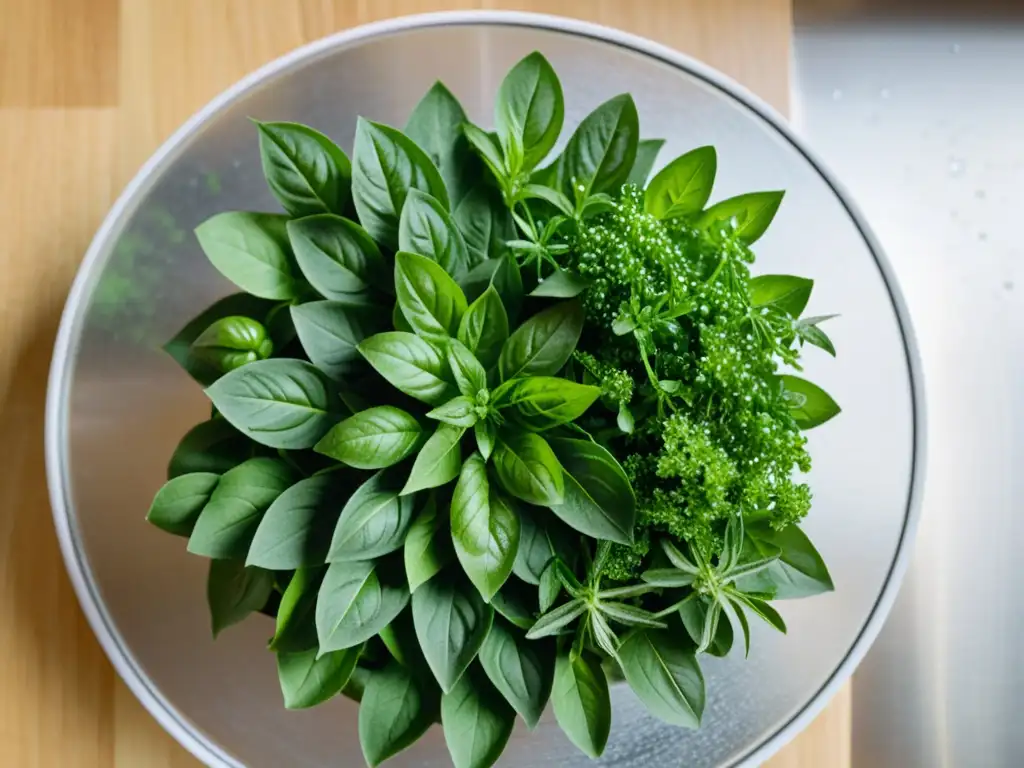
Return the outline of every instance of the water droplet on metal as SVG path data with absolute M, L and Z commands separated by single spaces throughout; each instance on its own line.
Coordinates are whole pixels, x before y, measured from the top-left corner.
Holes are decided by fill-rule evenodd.
M 843 94 L 842 90 L 838 89 L 834 89 L 832 92 L 832 99 L 837 102 L 843 98 Z

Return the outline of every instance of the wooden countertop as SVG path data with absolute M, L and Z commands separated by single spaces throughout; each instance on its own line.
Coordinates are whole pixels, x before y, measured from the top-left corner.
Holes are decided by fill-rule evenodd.
M 51 346 L 67 290 L 92 235 L 112 201 L 143 162 L 186 117 L 241 76 L 290 49 L 340 29 L 393 16 L 451 8 L 513 8 L 585 18 L 652 38 L 699 58 L 733 76 L 784 112 L 788 106 L 791 17 L 790 0 L 242 0 L 0 0 L 0 226 L 5 247 L 0 250 L 0 611 L 0 765 L 16 768 L 184 768 L 198 763 L 162 731 L 115 675 L 81 614 L 59 554 L 52 527 L 43 466 L 43 409 Z M 847 768 L 850 764 L 850 703 L 848 689 L 806 731 L 769 764 L 775 768 Z

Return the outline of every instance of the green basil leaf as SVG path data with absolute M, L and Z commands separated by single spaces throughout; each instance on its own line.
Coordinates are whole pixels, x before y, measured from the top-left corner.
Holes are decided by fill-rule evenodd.
M 507 175 L 505 171 L 501 150 L 492 136 L 482 129 L 469 122 L 465 122 L 462 127 L 465 136 L 473 149 L 488 167 L 495 178 L 500 182 L 505 180 Z
M 590 757 L 597 758 L 603 753 L 610 733 L 611 717 L 611 707 L 608 686 L 602 667 L 594 656 L 586 652 L 574 658 L 567 650 L 557 655 L 551 701 L 557 722 L 573 744 Z
M 299 217 L 320 213 L 339 213 L 348 201 L 350 195 L 351 167 L 346 154 L 327 137 L 307 126 L 295 123 L 281 122 L 257 123 L 263 172 L 271 191 L 290 216 Z
M 317 595 L 326 570 L 325 565 L 296 569 L 283 594 L 277 611 L 275 633 L 269 645 L 270 650 L 277 652 L 293 652 L 315 650 L 318 642 L 314 617 Z
M 713 146 L 703 146 L 686 153 L 672 161 L 656 174 L 647 187 L 644 199 L 645 210 L 657 218 L 663 220 L 699 213 L 709 199 L 717 170 L 717 156 Z
M 395 570 L 386 565 L 378 567 L 376 561 L 357 561 L 335 562 L 329 566 L 318 594 L 315 618 L 321 654 L 360 645 L 381 631 L 399 614 L 409 601 L 409 593 L 405 585 L 391 580 Z
M 434 494 L 429 494 L 427 503 L 419 513 L 409 529 L 404 542 L 404 564 L 410 591 L 415 593 L 418 588 L 436 575 L 452 558 L 453 552 L 451 547 L 447 515 L 438 509 Z
M 210 562 L 207 584 L 207 599 L 211 615 L 212 631 L 215 638 L 224 629 L 240 622 L 253 612 L 261 609 L 270 597 L 273 589 L 274 574 L 261 568 L 247 567 L 239 560 L 215 559 Z
M 200 515 L 221 479 L 219 474 L 207 472 L 197 472 L 177 476 L 164 484 L 155 496 L 146 517 L 147 521 L 168 533 L 186 537 L 190 536 Z
M 567 144 L 559 164 L 559 186 L 573 199 L 578 193 L 573 186 L 582 187 L 583 196 L 603 192 L 615 193 L 627 179 L 635 161 L 639 142 L 639 120 L 636 107 L 631 96 L 624 94 L 608 100 L 584 118 Z
M 498 360 L 502 347 L 509 335 L 509 326 L 508 317 L 499 295 L 492 284 L 488 286 L 481 295 L 470 304 L 459 325 L 457 339 L 476 356 L 484 368 L 491 368 Z
M 567 531 L 559 521 L 533 507 L 521 506 L 519 510 L 520 528 L 520 541 L 513 570 L 516 576 L 529 584 L 540 585 L 543 574 L 555 557 L 567 555 L 573 546 Z
M 512 381 L 512 385 L 505 393 L 498 407 L 507 408 L 516 422 L 532 431 L 544 431 L 574 421 L 584 414 L 601 394 L 600 388 L 550 376 L 533 376 Z
M 514 170 L 518 172 L 529 172 L 547 155 L 556 142 L 564 121 L 564 103 L 561 85 L 550 63 L 538 52 L 533 52 L 516 64 L 508 73 L 499 87 L 495 102 L 494 121 L 496 132 L 507 159 L 513 146 L 522 148 L 522 167 Z
M 641 139 L 638 144 L 636 158 L 625 183 L 635 185 L 641 189 L 645 187 L 658 155 L 665 142 L 663 139 Z
M 600 604 L 600 610 L 609 618 L 623 625 L 659 629 L 664 629 L 667 624 L 658 620 L 653 613 L 631 605 L 609 601 Z
M 805 308 L 809 300 L 813 286 L 813 280 L 789 275 L 762 275 L 753 278 L 748 282 L 752 307 L 757 308 L 768 306 L 789 314 L 792 318 L 798 318 Z
M 513 629 L 502 620 L 496 620 L 479 654 L 480 663 L 490 680 L 505 699 L 520 714 L 531 729 L 536 726 L 550 696 L 554 673 L 554 647 L 552 642 L 530 642 L 519 632 Z
M 426 668 L 426 663 L 416 637 L 412 618 L 411 607 L 407 607 L 384 629 L 380 632 L 379 637 L 393 658 L 401 665 L 422 675 Z
M 372 285 L 390 291 L 390 279 L 386 262 L 369 234 L 358 223 L 334 214 L 321 214 L 287 222 L 287 233 L 298 264 L 303 274 L 316 291 L 328 299 L 343 301 L 368 290 Z
M 202 249 L 209 260 L 220 273 L 246 292 L 265 299 L 290 300 L 299 296 L 300 286 L 290 256 L 286 229 L 287 217 L 273 214 L 242 212 L 225 212 L 209 218 L 196 228 L 195 233 Z
M 273 448 L 302 449 L 311 447 L 338 421 L 341 402 L 337 395 L 335 386 L 327 376 L 310 363 L 293 359 L 271 359 L 254 362 L 226 374 L 207 389 L 206 393 L 220 413 L 236 428 L 254 441 Z
M 483 601 L 478 591 L 465 579 L 450 572 L 442 572 L 419 587 L 412 597 L 413 620 L 420 646 L 431 670 L 443 690 L 450 691 L 476 656 L 490 629 L 493 619 L 493 609 Z
M 521 581 L 511 577 L 496 594 L 492 597 L 491 604 L 496 613 L 515 626 L 524 630 L 529 630 L 535 622 L 536 610 L 536 604 L 535 591 Z
M 212 558 L 244 560 L 263 515 L 271 505 L 294 481 L 293 471 L 283 461 L 267 458 L 253 458 L 224 473 L 196 522 L 188 543 L 188 552 Z
M 464 570 L 485 601 L 489 601 L 505 582 L 511 573 L 519 543 L 520 527 L 517 511 L 489 484 L 485 463 L 479 454 L 474 453 L 463 465 L 453 493 L 451 509 L 451 528 L 455 552 Z
M 572 201 L 562 192 L 547 185 L 535 184 L 527 184 L 522 191 L 522 196 L 527 199 L 533 199 L 545 201 L 555 208 L 558 212 L 571 219 L 575 217 L 575 212 Z
M 707 230 L 721 227 L 735 219 L 734 236 L 743 243 L 750 245 L 757 241 L 764 233 L 775 216 L 784 195 L 784 191 L 769 191 L 741 195 L 718 202 L 703 212 L 694 223 L 697 228 Z
M 407 481 L 401 492 L 404 496 L 417 491 L 444 485 L 456 478 L 463 461 L 459 444 L 466 428 L 445 424 L 440 424 L 418 453 Z
M 733 597 L 773 627 L 784 634 L 787 632 L 786 624 L 781 616 L 767 601 L 742 593 L 731 593 Z
M 449 373 L 444 354 L 431 344 L 414 334 L 400 331 L 393 331 L 374 335 L 366 339 L 359 345 L 358 350 L 376 371 L 397 389 L 430 405 L 438 405 L 447 401 L 455 392 L 448 379 Z
M 375 322 L 370 311 L 353 307 L 343 302 L 329 301 L 315 301 L 289 307 L 301 345 L 312 363 L 334 379 L 341 379 L 352 372 L 362 360 L 357 346 L 378 329 L 379 323 Z
M 664 630 L 645 629 L 631 632 L 619 647 L 619 663 L 629 685 L 651 714 L 670 724 L 690 728 L 699 728 L 705 702 L 705 688 L 703 676 L 693 650 L 679 643 L 679 638 Z
M 399 224 L 399 250 L 427 257 L 438 263 L 448 274 L 456 278 L 468 271 L 470 262 L 467 246 L 461 232 L 456 226 L 445 208 L 432 196 L 418 190 L 411 190 L 402 209 Z
M 455 426 L 465 428 L 473 427 L 478 422 L 477 405 L 475 399 L 465 395 L 461 395 L 454 398 L 443 405 L 428 412 L 427 417 Z
M 636 519 L 636 500 L 625 473 L 612 454 L 602 447 L 588 440 L 559 438 L 551 440 L 550 444 L 564 470 L 565 482 L 564 502 L 551 507 L 557 516 L 574 529 L 589 536 L 629 545 L 633 540 L 633 530 Z
M 292 710 L 310 708 L 329 700 L 342 691 L 354 671 L 362 648 L 355 647 L 318 655 L 317 649 L 295 652 L 281 652 L 277 654 L 277 661 L 279 680 L 286 708 Z
M 645 571 L 642 575 L 642 579 L 647 583 L 657 587 L 668 588 L 678 588 L 690 586 L 696 578 L 695 574 L 690 573 L 673 568 L 656 568 Z
M 416 333 L 429 341 L 443 343 L 455 335 L 460 321 L 467 308 L 466 298 L 461 289 L 440 265 L 423 256 L 402 251 L 396 253 L 395 285 L 399 303 L 403 314 Z
M 201 333 L 191 345 L 190 352 L 192 357 L 220 373 L 224 373 L 252 362 L 270 357 L 274 350 L 274 346 L 262 324 L 250 318 L 241 316 L 229 316 L 215 321 Z
M 817 323 L 834 316 L 828 316 L 824 318 L 808 318 L 799 320 L 795 325 L 795 329 L 799 338 L 803 341 L 818 347 L 834 357 L 836 356 L 836 350 L 834 345 L 828 335 L 817 326 Z
M 354 146 L 352 189 L 354 203 L 360 221 L 372 237 L 389 249 L 397 250 L 399 216 L 410 189 L 414 188 L 431 194 L 447 209 L 450 202 L 442 177 L 427 155 L 409 138 L 394 128 L 358 118 Z
M 536 297 L 563 298 L 572 298 L 577 296 L 589 287 L 589 283 L 578 275 L 558 268 L 554 273 L 541 281 L 529 295 Z
M 514 726 L 515 712 L 495 689 L 481 670 L 473 665 L 450 692 L 443 694 L 441 702 L 441 717 L 445 740 L 455 768 L 489 768 L 496 762 L 506 746 Z
M 335 425 L 315 446 L 316 451 L 358 469 L 381 469 L 395 465 L 412 454 L 421 443 L 423 430 L 418 421 L 405 411 L 392 406 L 379 406 L 359 412 Z
M 466 346 L 456 339 L 451 339 L 447 346 L 447 360 L 459 391 L 464 395 L 476 397 L 481 391 L 487 390 L 487 375 L 485 369 L 470 350 Z
M 563 587 L 555 562 L 550 562 L 541 573 L 538 586 L 538 596 L 539 608 L 542 613 L 546 613 L 554 606 L 561 594 Z
M 744 592 L 774 592 L 774 599 L 795 599 L 833 591 L 834 587 L 832 579 L 822 558 L 804 532 L 797 526 L 792 524 L 778 532 L 766 523 L 753 522 L 747 526 L 748 541 L 753 545 L 755 552 L 754 557 L 762 557 L 774 550 L 781 551 L 780 557 L 764 569 L 752 575 L 743 577 L 736 582 L 737 588 Z
M 415 505 L 413 497 L 399 495 L 401 473 L 397 470 L 378 472 L 358 488 L 345 503 L 335 529 L 327 559 L 332 563 L 343 561 L 367 560 L 383 556 L 401 548 L 412 521 Z
M 777 376 L 783 387 L 784 395 L 791 413 L 798 427 L 803 430 L 808 430 L 823 424 L 839 414 L 841 410 L 837 403 L 823 390 L 813 383 L 792 375 Z
M 703 650 L 716 657 L 723 657 L 727 655 L 733 643 L 733 631 L 727 616 L 725 621 L 721 621 L 721 606 L 711 615 L 713 608 L 701 599 L 690 599 L 680 608 L 679 615 L 683 625 L 693 641 L 699 646 L 704 643 L 706 630 L 712 629 L 714 633 Z
M 364 691 L 358 714 L 358 733 L 363 754 L 368 765 L 374 767 L 409 747 L 426 732 L 439 712 L 440 700 L 439 692 L 431 684 L 396 662 L 392 662 L 372 675 Z
M 480 177 L 480 162 L 473 153 L 462 130 L 462 125 L 467 119 L 464 110 L 454 95 L 442 83 L 436 82 L 412 111 L 404 132 L 414 142 L 422 148 L 440 172 L 453 204 L 463 200 Z
M 557 303 L 535 315 L 522 324 L 508 339 L 502 347 L 499 362 L 499 369 L 502 381 L 524 376 L 555 375 L 568 360 L 576 346 L 582 331 L 584 316 L 582 307 L 577 300 Z
M 559 633 L 587 611 L 587 605 L 581 600 L 577 598 L 554 609 L 547 612 L 540 616 L 527 633 L 527 639 L 533 640 Z
M 478 298 L 488 286 L 493 286 L 498 294 L 505 309 L 510 325 L 518 316 L 523 301 L 523 285 L 518 263 L 512 254 L 508 253 L 502 256 L 482 263 L 468 274 L 463 280 L 466 290 L 466 295 L 471 299 Z
M 541 506 L 555 506 L 563 503 L 565 490 L 562 469 L 549 443 L 535 433 L 506 431 L 501 434 L 494 452 L 494 466 L 501 485 L 508 493 L 529 503 Z
M 484 461 L 488 461 L 493 451 L 497 441 L 497 428 L 493 421 L 486 420 L 484 421 L 478 421 L 474 426 L 474 434 L 479 452 Z
M 745 658 L 749 658 L 750 644 L 750 633 L 749 624 L 743 608 L 742 603 L 734 598 L 728 597 L 728 605 L 740 626 L 743 633 L 745 652 Z
M 340 515 L 338 499 L 344 492 L 344 485 L 337 472 L 302 479 L 278 496 L 263 515 L 249 549 L 246 564 L 279 571 L 319 565 L 325 562 L 331 536 Z
M 497 189 L 481 178 L 456 205 L 452 215 L 454 222 L 463 234 L 470 258 L 470 267 L 475 267 L 485 261 L 500 258 L 507 250 L 505 243 L 515 237 L 514 222 Z

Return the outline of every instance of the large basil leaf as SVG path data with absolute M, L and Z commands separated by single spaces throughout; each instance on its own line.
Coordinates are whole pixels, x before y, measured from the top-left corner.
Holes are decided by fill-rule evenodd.
M 461 127 L 468 118 L 456 97 L 440 82 L 436 82 L 413 109 L 403 132 L 424 151 L 439 170 L 454 206 L 464 199 L 473 185 L 477 183 L 481 174 L 479 161 L 471 149 Z
M 283 594 L 277 611 L 275 633 L 269 645 L 270 650 L 284 652 L 316 650 L 318 641 L 315 623 L 315 610 L 317 595 L 326 570 L 325 566 L 296 569 Z
M 335 425 L 315 446 L 316 451 L 358 469 L 382 469 L 398 463 L 413 453 L 421 442 L 423 430 L 418 421 L 405 411 L 392 406 L 378 406 L 361 411 Z
M 288 300 L 298 297 L 300 290 L 300 284 L 292 264 L 286 230 L 287 217 L 273 214 L 242 212 L 225 212 L 209 218 L 196 228 L 195 233 L 202 249 L 215 268 L 236 285 L 252 295 L 267 299 Z
M 270 506 L 294 481 L 293 471 L 284 462 L 269 458 L 253 458 L 224 473 L 196 522 L 188 543 L 188 551 L 206 557 L 244 560 L 263 515 Z
M 494 125 L 507 162 L 510 157 L 521 157 L 520 168 L 511 168 L 513 172 L 528 173 L 547 155 L 556 142 L 564 121 L 564 105 L 561 85 L 550 63 L 538 52 L 533 52 L 516 64 L 508 73 L 501 84 L 495 102 Z
M 537 609 L 536 591 L 512 576 L 493 597 L 490 603 L 498 615 L 520 629 L 528 630 L 535 624 Z
M 416 634 L 431 671 L 444 691 L 450 691 L 476 656 L 490 629 L 493 619 L 493 609 L 485 603 L 474 586 L 454 572 L 442 572 L 419 587 L 412 597 L 412 610 Z
M 610 732 L 611 716 L 611 705 L 606 677 L 598 660 L 587 651 L 574 658 L 567 649 L 557 655 L 551 700 L 557 722 L 573 744 L 590 757 L 596 759 L 603 753 Z
M 525 321 L 506 341 L 500 353 L 499 370 L 502 380 L 523 376 L 555 375 L 568 360 L 576 346 L 583 328 L 584 314 L 580 303 L 574 300 L 556 304 L 542 311 Z
M 749 246 L 757 241 L 765 232 L 776 214 L 784 195 L 784 191 L 769 191 L 741 195 L 718 202 L 703 212 L 693 224 L 699 229 L 710 230 L 727 225 L 734 226 L 733 233 L 736 238 Z
M 636 499 L 624 471 L 611 453 L 601 446 L 587 440 L 556 438 L 549 442 L 564 470 L 565 482 L 564 502 L 550 506 L 553 512 L 572 528 L 594 538 L 604 539 L 627 545 L 632 543 L 636 512 Z
M 275 448 L 302 449 L 311 447 L 339 420 L 341 403 L 334 385 L 326 375 L 310 363 L 293 359 L 272 359 L 254 362 L 226 374 L 205 391 L 219 412 L 242 433 L 259 443 Z
M 692 648 L 680 642 L 680 637 L 665 630 L 643 629 L 630 632 L 619 648 L 619 662 L 628 683 L 649 712 L 660 719 L 673 725 L 692 728 L 699 727 L 705 701 L 704 679 Z
M 470 266 L 468 250 L 463 236 L 444 207 L 432 196 L 418 190 L 411 190 L 401 212 L 399 227 L 399 247 L 401 251 L 414 253 L 433 259 L 450 275 L 457 278 L 466 272 Z
M 507 252 L 506 243 L 516 237 L 514 222 L 508 209 L 505 205 L 498 190 L 481 178 L 458 203 L 453 212 L 453 220 L 463 234 L 468 250 L 472 267 L 486 261 L 499 258 Z
M 346 154 L 327 137 L 305 125 L 285 122 L 257 123 L 263 172 L 271 191 L 290 216 L 299 217 L 320 213 L 340 213 L 350 196 L 351 165 Z
M 441 704 L 441 717 L 445 740 L 455 768 L 488 768 L 496 762 L 506 746 L 514 726 L 515 712 L 494 688 L 480 669 L 474 666 L 468 669 L 463 677 L 450 692 L 443 694 Z
M 330 538 L 341 512 L 340 500 L 344 495 L 345 484 L 337 471 L 322 475 L 317 475 L 301 480 L 278 496 L 267 510 L 259 524 L 248 553 L 247 564 L 280 571 L 322 564 L 326 559 Z
M 551 641 L 527 641 L 522 632 L 512 628 L 503 620 L 496 620 L 479 654 L 480 663 L 490 680 L 502 695 L 524 719 L 530 728 L 535 727 L 542 714 L 551 692 L 554 673 L 555 648 Z
M 247 567 L 240 560 L 215 559 L 210 562 L 207 584 L 207 600 L 210 611 L 213 636 L 215 637 L 226 628 L 240 622 L 253 612 L 259 610 L 265 605 L 273 590 L 274 576 L 272 572 L 257 567 Z
M 509 323 L 507 314 L 498 293 L 492 285 L 488 285 L 487 289 L 469 306 L 460 323 L 457 334 L 457 339 L 471 351 L 485 368 L 491 368 L 498 360 L 501 349 L 509 334 Z
M 451 509 L 451 528 L 455 552 L 465 572 L 485 600 L 489 601 L 505 582 L 511 572 L 519 544 L 520 526 L 517 511 L 489 484 L 485 462 L 478 453 L 474 453 L 463 465 L 453 493 Z
M 296 332 L 304 350 L 313 364 L 333 378 L 341 379 L 351 372 L 362 359 L 357 346 L 384 324 L 374 319 L 374 313 L 368 309 L 337 301 L 315 301 L 291 306 L 290 310 Z
M 553 559 L 558 556 L 570 561 L 573 544 L 570 535 L 561 522 L 545 512 L 535 507 L 521 505 L 519 509 L 520 526 L 521 530 L 519 547 L 513 569 L 516 576 L 524 581 L 533 585 L 540 585 L 544 572 Z
M 333 562 L 376 558 L 401 548 L 412 521 L 414 510 L 414 498 L 399 495 L 400 472 L 393 470 L 379 472 L 364 483 L 354 492 L 345 504 L 333 536 L 327 561 Z
M 558 298 L 574 298 L 580 294 L 589 287 L 589 283 L 575 273 L 558 268 L 550 275 L 542 280 L 529 295 L 535 297 Z
M 407 533 L 404 544 L 404 563 L 410 591 L 415 593 L 417 588 L 435 576 L 451 559 L 452 555 L 447 516 L 438 508 L 435 496 L 430 493 L 427 503 L 417 516 Z
M 397 662 L 392 662 L 382 669 L 375 671 L 364 690 L 358 714 L 358 733 L 363 754 L 368 765 L 374 767 L 409 747 L 425 733 L 439 713 L 440 699 L 439 692 L 430 681 L 416 675 Z
M 215 321 L 196 338 L 190 348 L 191 357 L 221 374 L 252 362 L 270 357 L 274 348 L 265 327 L 257 321 L 244 316 L 229 316 Z
M 643 139 L 638 143 L 636 158 L 625 183 L 634 185 L 642 189 L 647 185 L 647 180 L 656 161 L 659 153 L 665 142 L 665 139 Z
M 402 490 L 402 494 L 411 494 L 417 491 L 444 485 L 457 477 L 462 463 L 462 456 L 459 444 L 466 428 L 442 423 L 437 428 L 418 453 L 407 481 Z
M 823 390 L 811 382 L 792 375 L 777 376 L 782 385 L 785 398 L 791 413 L 798 427 L 803 430 L 808 430 L 823 424 L 839 414 L 841 410 L 837 403 Z
M 321 214 L 287 222 L 287 233 L 300 269 L 307 280 L 325 299 L 342 300 L 365 291 L 372 285 L 388 289 L 390 281 L 387 266 L 374 241 L 363 228 L 351 220 L 332 214 Z
M 710 196 L 717 169 L 717 156 L 713 146 L 705 146 L 693 150 L 675 159 L 658 172 L 647 187 L 644 199 L 645 211 L 662 220 L 685 216 L 700 212 Z
M 190 536 L 203 509 L 206 505 L 220 480 L 220 474 L 206 472 L 195 472 L 174 477 L 163 485 L 154 498 L 146 517 L 147 521 L 166 532 L 180 536 Z
M 427 341 L 411 333 L 400 331 L 392 331 L 374 335 L 364 340 L 358 347 L 359 351 L 375 370 L 390 383 L 401 391 L 431 405 L 440 405 L 455 395 L 454 388 L 449 381 L 449 373 L 444 354 Z
M 321 653 L 358 646 L 377 634 L 399 614 L 409 601 L 409 593 L 404 584 L 393 578 L 396 570 L 385 564 L 378 568 L 374 561 L 333 562 L 328 569 L 318 594 L 315 618 Z
M 309 708 L 327 701 L 342 691 L 354 671 L 362 648 L 358 647 L 325 653 L 318 656 L 317 649 L 295 652 L 278 652 L 277 659 L 279 680 L 286 708 L 291 710 Z
M 493 463 L 500 483 L 508 493 L 529 503 L 544 506 L 560 505 L 564 502 L 565 486 L 562 469 L 549 444 L 537 434 L 505 430 L 499 437 L 493 456 Z
M 742 577 L 735 583 L 741 591 L 751 593 L 773 593 L 773 599 L 795 599 L 832 591 L 834 587 L 832 579 L 822 558 L 806 535 L 798 526 L 792 524 L 778 532 L 765 522 L 755 521 L 747 525 L 746 530 L 749 545 L 752 550 L 749 555 L 741 558 L 741 562 L 761 558 L 777 550 L 781 551 L 779 558 L 763 569 L 749 576 Z
M 438 263 L 417 254 L 401 251 L 396 254 L 395 275 L 395 286 L 400 308 L 405 318 L 416 333 L 429 341 L 445 343 L 449 337 L 455 337 L 461 319 L 467 308 L 466 298 L 459 286 Z
M 560 186 L 572 200 L 578 195 L 574 185 L 583 187 L 583 194 L 615 193 L 627 179 L 635 161 L 639 139 L 639 120 L 636 107 L 631 96 L 624 94 L 615 97 L 599 106 L 582 121 L 566 146 L 558 165 Z
M 419 189 L 437 198 L 445 208 L 449 208 L 449 199 L 440 173 L 424 152 L 410 139 L 394 128 L 358 118 L 354 146 L 352 190 L 356 210 L 363 225 L 374 239 L 392 250 L 397 249 L 399 216 L 410 189 Z
M 555 377 L 543 376 L 533 376 L 513 381 L 512 386 L 507 389 L 497 406 L 507 410 L 519 424 L 533 431 L 544 431 L 576 420 L 594 403 L 601 394 L 600 388 Z
M 789 275 L 761 275 L 751 279 L 749 283 L 751 306 L 756 308 L 770 306 L 786 313 L 797 319 L 805 308 L 809 300 L 813 286 L 813 280 Z

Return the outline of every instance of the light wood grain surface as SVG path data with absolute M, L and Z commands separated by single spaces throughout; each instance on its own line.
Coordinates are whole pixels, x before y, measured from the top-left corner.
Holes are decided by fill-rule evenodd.
M 141 164 L 186 117 L 245 73 L 301 44 L 346 27 L 397 15 L 453 8 L 513 8 L 585 18 L 650 37 L 695 56 L 728 73 L 784 111 L 788 105 L 791 16 L 789 0 L 267 0 L 0 0 L 0 228 L 4 243 L 0 257 L 0 765 L 15 768 L 184 768 L 197 762 L 163 732 L 116 677 L 83 618 L 64 570 L 53 532 L 43 470 L 43 407 L 51 346 L 67 289 L 90 239 L 110 204 Z M 770 762 L 774 768 L 846 768 L 850 762 L 850 697 L 845 690 L 807 731 Z

